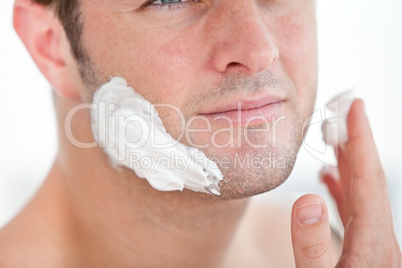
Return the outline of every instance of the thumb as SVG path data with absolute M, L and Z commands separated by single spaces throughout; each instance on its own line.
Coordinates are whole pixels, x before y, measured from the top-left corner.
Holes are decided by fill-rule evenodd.
M 328 213 L 325 201 L 318 195 L 309 194 L 301 197 L 294 203 L 292 210 L 291 229 L 293 249 L 297 268 L 302 268 L 307 267 L 312 268 L 316 267 L 325 268 L 332 266 L 331 253 L 329 248 L 331 243 L 331 233 L 329 223 Z

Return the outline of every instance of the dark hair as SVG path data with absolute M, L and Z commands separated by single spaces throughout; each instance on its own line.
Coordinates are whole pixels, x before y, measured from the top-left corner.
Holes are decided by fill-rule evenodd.
M 35 3 L 46 6 L 53 11 L 60 21 L 64 29 L 71 46 L 71 51 L 78 64 L 79 72 L 84 83 L 90 88 L 96 89 L 100 85 L 96 78 L 95 72 L 90 63 L 90 59 L 81 40 L 83 28 L 83 23 L 81 20 L 81 12 L 80 8 L 81 0 L 31 0 Z
M 80 63 L 86 60 L 86 54 L 82 46 L 81 41 L 81 37 L 83 25 L 80 19 L 81 15 L 80 8 L 80 0 L 31 0 L 35 3 L 43 5 L 51 8 L 59 19 L 64 28 L 66 35 L 69 40 L 71 46 L 72 52 L 77 61 Z

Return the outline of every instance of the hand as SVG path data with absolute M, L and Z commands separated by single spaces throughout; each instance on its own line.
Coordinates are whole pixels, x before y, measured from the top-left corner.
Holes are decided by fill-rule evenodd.
M 339 148 L 338 157 L 338 166 L 340 178 L 335 178 L 329 174 L 324 175 L 323 179 L 336 202 L 345 230 L 343 250 L 340 260 L 331 260 L 330 242 L 331 236 L 327 208 L 323 199 L 316 195 L 306 195 L 298 199 L 295 203 L 292 210 L 292 240 L 297 268 L 310 267 L 334 267 L 335 262 L 337 267 L 401 267 L 401 253 L 394 230 L 391 210 L 387 190 L 386 179 L 373 138 L 362 100 L 356 100 L 352 106 L 348 118 L 348 128 L 349 140 L 344 149 Z

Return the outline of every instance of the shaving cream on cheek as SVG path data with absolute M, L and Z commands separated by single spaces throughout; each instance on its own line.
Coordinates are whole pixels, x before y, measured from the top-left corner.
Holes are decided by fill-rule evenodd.
M 187 146 L 177 141 L 167 132 L 154 106 L 146 100 L 132 88 L 128 86 L 126 80 L 120 77 L 114 77 L 95 92 L 93 99 L 93 108 L 91 112 L 91 121 L 92 131 L 95 139 L 108 156 L 113 167 L 124 166 L 134 171 L 139 178 L 146 179 L 153 188 L 162 191 L 170 191 L 187 189 L 200 192 L 220 195 L 219 183 L 223 178 L 222 174 L 216 163 L 211 160 L 202 152 L 195 148 Z
M 353 94 L 353 90 L 349 90 L 338 95 L 331 99 L 326 107 L 333 113 L 333 117 L 328 119 L 324 121 L 322 126 L 323 136 L 324 141 L 329 145 L 334 146 L 338 146 L 344 147 L 348 140 L 348 136 L 347 119 L 351 106 L 355 99 Z

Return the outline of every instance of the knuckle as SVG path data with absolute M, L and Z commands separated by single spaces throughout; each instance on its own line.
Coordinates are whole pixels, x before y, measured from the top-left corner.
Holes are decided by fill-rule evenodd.
M 317 259 L 323 256 L 329 249 L 329 242 L 326 238 L 325 240 L 322 240 L 318 241 L 315 243 L 307 245 L 301 248 L 301 253 L 304 258 L 311 259 Z
M 347 268 L 351 267 L 355 268 L 359 267 L 363 268 L 368 267 L 374 267 L 401 268 L 401 257 L 402 259 L 401 252 L 398 246 L 394 247 L 392 244 L 392 246 L 383 248 L 378 251 L 370 252 L 365 252 L 355 251 L 349 252 L 343 255 L 340 260 L 336 266 L 336 268 Z
M 385 189 L 387 189 L 387 181 L 386 177 L 385 172 L 382 168 L 383 167 L 379 167 L 376 171 L 375 174 L 375 178 L 376 180 L 379 184 L 381 186 Z
M 352 254 L 345 256 L 344 255 L 336 266 L 336 268 L 357 268 L 372 267 L 373 265 L 374 264 L 369 265 L 369 264 L 365 258 L 363 258 L 357 254 L 356 255 Z
M 401 252 L 398 246 L 396 246 L 389 250 L 388 256 L 389 255 L 387 259 L 390 261 L 389 266 L 390 267 L 396 267 L 400 268 L 402 264 L 401 262 L 402 256 L 401 257 Z

